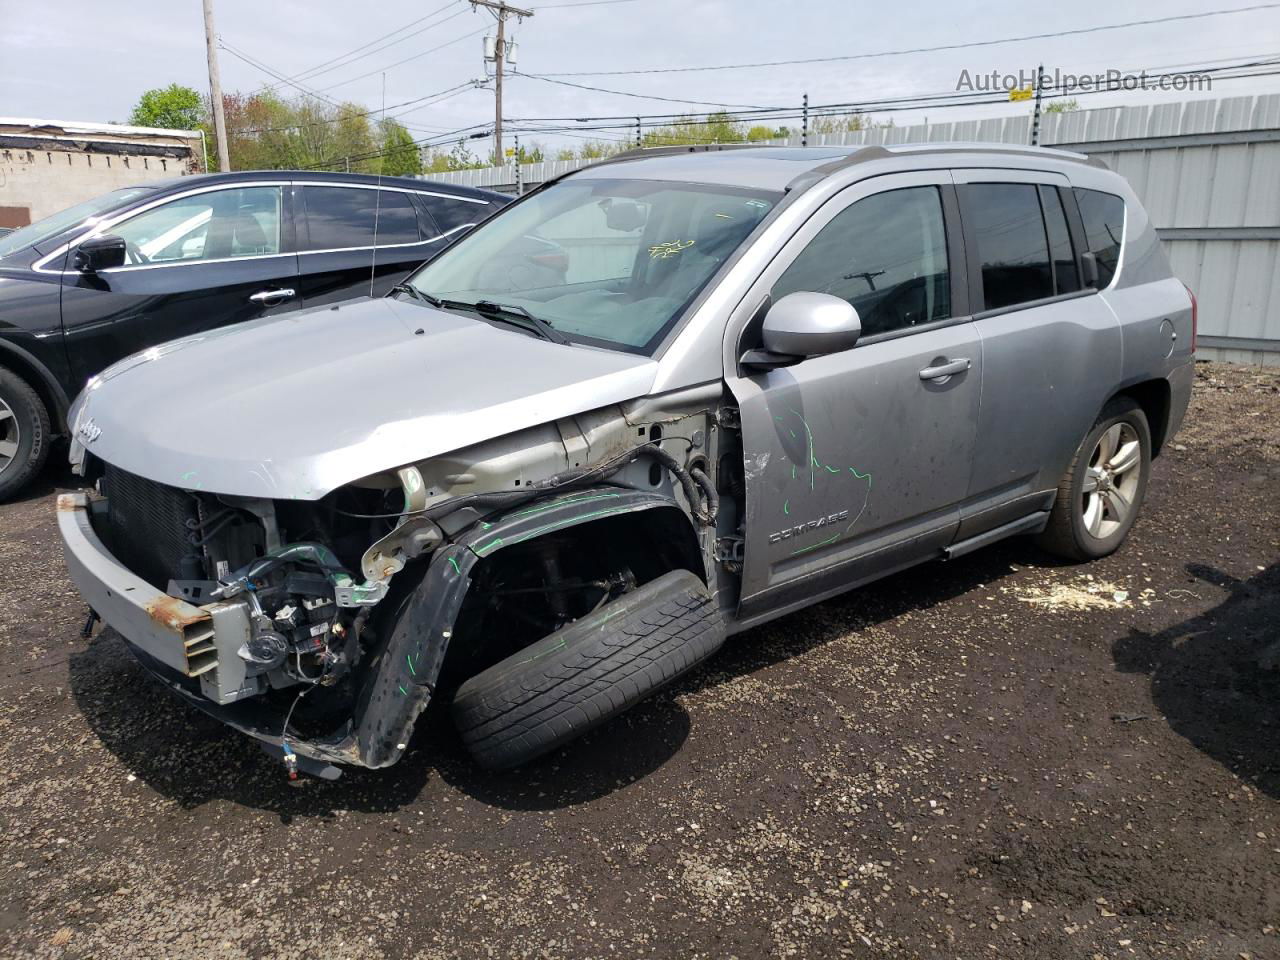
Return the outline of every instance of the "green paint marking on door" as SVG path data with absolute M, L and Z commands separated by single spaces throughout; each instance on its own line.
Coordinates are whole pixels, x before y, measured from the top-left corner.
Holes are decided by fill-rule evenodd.
M 399 685 L 399 692 L 403 695 L 408 696 L 408 692 L 403 685 Z
M 406 660 L 408 664 L 411 674 L 416 677 L 416 670 L 413 663 L 412 657 L 410 654 L 406 654 Z
M 789 507 L 789 500 L 785 500 L 783 506 L 784 514 L 788 516 L 790 512 Z
M 457 574 L 461 575 L 461 571 L 457 559 L 453 557 L 447 558 Z
M 790 556 L 795 556 L 810 552 L 819 548 L 836 542 L 842 535 L 838 533 L 825 540 L 796 550 L 791 552 Z

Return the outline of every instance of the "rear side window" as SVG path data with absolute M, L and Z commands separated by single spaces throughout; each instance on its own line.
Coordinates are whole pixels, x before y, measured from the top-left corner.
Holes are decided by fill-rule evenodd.
M 464 229 L 478 223 L 489 215 L 492 211 L 491 205 L 483 202 L 474 202 L 431 195 L 423 196 L 435 221 L 442 234 L 449 235 L 456 231 L 460 232 Z
M 420 239 L 417 214 L 409 196 L 401 191 L 319 186 L 305 186 L 304 193 L 309 239 L 304 249 L 316 251 L 374 246 L 375 220 L 378 245 L 417 243 Z
M 827 293 L 845 299 L 858 310 L 864 336 L 872 336 L 951 317 L 949 274 L 942 204 L 937 188 L 929 186 L 886 191 L 857 201 L 833 218 L 798 255 L 770 291 L 773 301 L 796 291 Z
M 1094 256 L 1097 264 L 1099 289 L 1109 285 L 1115 274 L 1119 261 L 1123 238 L 1124 216 L 1124 202 L 1120 197 L 1103 192 L 1080 188 L 1076 188 L 1075 193 L 1084 227 L 1087 248 Z
M 967 189 L 969 212 L 981 267 L 985 310 L 991 310 L 1053 296 L 1053 281 L 1046 230 L 1036 186 L 1032 184 L 970 184 Z
M 1049 243 L 1055 294 L 1075 293 L 1081 289 L 1075 253 L 1070 236 L 1060 191 L 1053 187 L 1041 186 L 1039 190 Z

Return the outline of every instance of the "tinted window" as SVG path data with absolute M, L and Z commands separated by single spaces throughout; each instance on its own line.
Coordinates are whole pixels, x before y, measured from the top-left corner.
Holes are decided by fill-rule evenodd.
M 401 191 L 307 186 L 304 192 L 310 242 L 304 249 L 323 250 L 374 246 L 375 214 L 377 221 L 377 244 L 417 243 L 420 239 L 416 211 L 409 196 Z
M 429 195 L 424 197 L 431 213 L 438 227 L 443 234 L 449 234 L 453 231 L 476 224 L 488 216 L 492 207 L 486 203 L 471 202 Z
M 969 211 L 981 266 L 985 309 L 994 309 L 1053 296 L 1053 285 L 1045 228 L 1036 186 L 1031 184 L 972 184 L 967 187 Z
M 1068 228 L 1061 196 L 1057 188 L 1040 186 L 1040 194 L 1046 225 L 1053 268 L 1054 288 L 1057 294 L 1076 292 L 1080 287 L 1075 256 Z
M 1075 192 L 1084 226 L 1088 251 L 1094 254 L 1097 264 L 1100 289 L 1108 286 L 1115 274 L 1120 256 L 1124 222 L 1124 202 L 1120 197 L 1097 191 L 1076 188 Z
M 248 187 L 207 192 L 177 199 L 150 209 L 111 228 L 110 232 L 126 241 L 126 263 L 131 265 L 205 260 L 241 256 L 270 255 L 280 253 L 281 191 L 279 187 Z
M 849 301 L 859 312 L 864 337 L 950 317 L 950 291 L 944 223 L 940 196 L 936 187 L 915 187 L 877 194 L 858 201 L 837 215 L 805 248 L 775 284 L 770 294 L 774 301 L 787 294 L 800 291 L 828 293 Z

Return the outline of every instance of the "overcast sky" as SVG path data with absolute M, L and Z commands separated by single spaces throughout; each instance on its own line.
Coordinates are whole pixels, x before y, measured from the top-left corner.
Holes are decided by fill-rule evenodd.
M 532 74 L 738 64 L 784 59 L 854 55 L 1045 33 L 1218 9 L 1218 5 L 1190 0 L 1121 0 L 1089 5 L 910 0 L 875 4 L 842 0 L 630 0 L 586 4 L 582 0 L 527 1 L 537 14 L 510 28 L 519 48 L 517 69 Z M 1248 58 L 1280 58 L 1280 5 L 1238 14 L 976 48 L 827 63 L 694 72 L 563 77 L 570 82 L 653 96 L 752 105 L 798 104 L 807 91 L 813 104 L 955 91 L 959 73 L 1033 71 L 1037 62 L 1074 73 L 1162 69 Z M 64 120 L 124 121 L 142 90 L 175 82 L 206 91 L 208 83 L 200 0 L 120 3 L 80 0 L 38 4 L 26 0 L 0 0 L 0 115 Z M 391 32 L 352 61 L 298 82 L 329 97 L 380 107 L 384 72 L 388 106 L 484 77 L 481 40 L 494 18 L 460 0 L 365 0 L 214 0 L 218 32 L 225 43 L 287 77 L 298 75 Z M 514 76 L 507 81 L 505 117 L 522 118 L 672 113 L 686 108 L 678 104 L 576 89 Z M 392 111 L 420 138 L 493 120 L 492 90 L 470 89 L 432 106 Z M 273 78 L 224 50 L 220 53 L 223 91 L 251 92 Z M 1217 82 L 1211 97 L 1280 91 L 1280 76 Z M 1082 107 L 1186 98 L 1187 93 L 1130 92 L 1079 97 Z M 1022 106 L 1006 104 L 926 111 L 933 120 L 1011 113 Z M 548 145 L 581 144 L 582 134 L 536 137 Z M 921 112 L 872 115 L 902 123 L 919 121 Z M 1228 8 L 1257 5 L 1249 0 L 1227 0 Z

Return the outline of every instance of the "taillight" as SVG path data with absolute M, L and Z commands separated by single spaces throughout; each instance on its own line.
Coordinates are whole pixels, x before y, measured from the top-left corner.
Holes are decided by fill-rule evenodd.
M 1184 283 L 1184 287 L 1191 299 L 1191 353 L 1195 353 L 1197 346 L 1198 322 L 1198 304 L 1196 296 L 1189 286 Z

